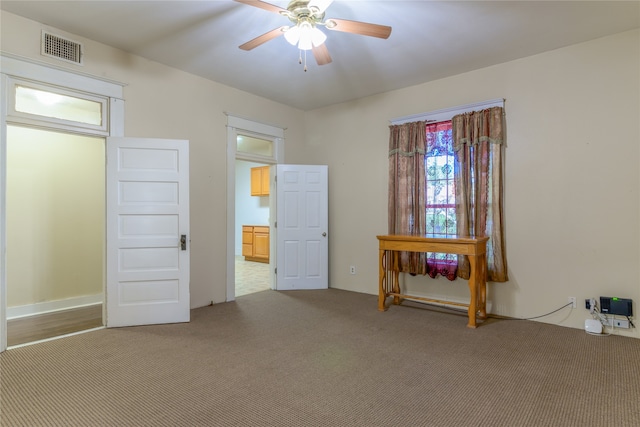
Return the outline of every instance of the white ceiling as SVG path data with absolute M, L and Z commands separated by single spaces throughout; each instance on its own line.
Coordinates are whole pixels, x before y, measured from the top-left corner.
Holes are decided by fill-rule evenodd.
M 393 30 L 388 40 L 328 30 L 327 47 L 333 59 L 329 65 L 317 66 L 310 51 L 306 73 L 298 63 L 298 50 L 280 37 L 250 51 L 243 51 L 237 46 L 270 30 L 289 23 L 288 19 L 277 14 L 229 0 L 135 1 L 24 1 L 1 0 L 0 9 L 91 39 L 226 85 L 304 110 L 309 110 L 454 75 L 604 36 L 640 27 L 640 1 L 390 1 L 336 0 L 328 9 L 325 17 L 347 19 L 392 26 Z M 270 3 L 286 8 L 287 1 L 274 0 Z

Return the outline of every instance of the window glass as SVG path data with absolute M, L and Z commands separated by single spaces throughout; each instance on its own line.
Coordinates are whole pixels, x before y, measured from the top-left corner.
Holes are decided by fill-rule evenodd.
M 452 147 L 452 139 L 451 122 L 443 122 L 427 126 L 427 152 L 425 157 L 426 179 L 427 190 L 426 194 L 427 234 L 456 234 L 455 197 L 454 164 L 454 153 Z
M 452 130 L 451 121 L 427 124 L 426 134 L 425 176 L 426 180 L 426 233 L 440 237 L 455 236 L 457 232 L 455 206 L 454 154 L 452 143 Z M 457 259 L 457 255 L 438 253 L 428 253 L 428 258 L 434 260 L 455 263 Z
M 46 117 L 88 124 L 98 126 L 102 126 L 103 108 L 103 103 L 80 98 L 19 85 L 16 85 L 15 102 L 15 111 Z
M 273 141 L 267 140 L 245 135 L 237 135 L 237 152 L 240 152 L 270 157 L 274 156 L 273 155 Z

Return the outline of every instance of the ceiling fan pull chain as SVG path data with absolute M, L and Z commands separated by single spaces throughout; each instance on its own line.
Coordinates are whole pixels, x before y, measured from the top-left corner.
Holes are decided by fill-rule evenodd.
M 302 50 L 299 50 L 299 63 L 301 66 L 302 62 Z
M 306 65 L 307 59 L 307 52 L 305 49 L 304 54 L 304 72 L 307 72 L 307 63 Z

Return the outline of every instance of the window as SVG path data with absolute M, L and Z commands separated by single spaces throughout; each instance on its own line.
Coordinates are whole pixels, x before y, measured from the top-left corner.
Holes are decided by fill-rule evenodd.
M 454 167 L 454 154 L 452 146 L 452 134 L 451 121 L 427 125 L 426 133 L 426 152 L 425 159 L 426 193 L 426 234 L 451 235 L 456 235 L 455 196 Z
M 273 147 L 274 143 L 272 140 L 268 140 L 247 135 L 238 134 L 236 138 L 236 152 L 248 153 L 261 156 L 269 157 L 273 157 L 274 153 Z
M 45 121 L 48 125 L 59 129 L 76 131 L 82 129 L 98 134 L 108 135 L 109 131 L 108 116 L 108 98 L 33 82 L 27 82 L 16 79 L 9 79 L 10 89 L 8 100 L 8 114 L 13 121 L 30 125 L 34 124 L 38 125 Z
M 503 99 L 469 105 L 391 120 L 389 140 L 389 233 L 422 236 L 447 237 L 451 235 L 462 236 L 489 236 L 487 244 L 487 274 L 490 281 L 503 282 L 508 280 L 504 248 L 503 203 L 503 162 L 505 119 Z M 469 278 L 469 262 L 464 256 L 452 257 L 442 254 L 429 254 L 429 258 L 410 252 L 400 252 L 397 270 L 414 274 L 443 275 L 452 280 L 457 277 Z
M 457 234 L 454 170 L 454 156 L 452 140 L 452 125 L 451 121 L 426 124 L 425 178 L 426 193 L 425 197 L 426 209 L 426 234 L 440 237 L 453 236 Z M 445 275 L 455 274 L 455 269 L 457 265 L 457 254 L 431 253 L 427 253 L 428 273 L 432 276 L 439 273 Z

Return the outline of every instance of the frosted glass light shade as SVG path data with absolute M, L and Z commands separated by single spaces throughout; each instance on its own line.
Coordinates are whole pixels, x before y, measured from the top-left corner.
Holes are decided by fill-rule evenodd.
M 327 36 L 317 28 L 313 27 L 308 22 L 302 22 L 296 26 L 288 29 L 284 34 L 286 40 L 293 45 L 297 45 L 300 50 L 308 50 L 312 49 L 312 46 L 319 46 L 326 40 Z
M 313 27 L 311 34 L 311 40 L 313 45 L 317 47 L 324 43 L 326 41 L 327 37 L 322 31 L 317 28 Z
M 300 29 L 297 25 L 293 27 L 289 28 L 284 34 L 286 40 L 292 45 L 297 45 L 300 37 Z

